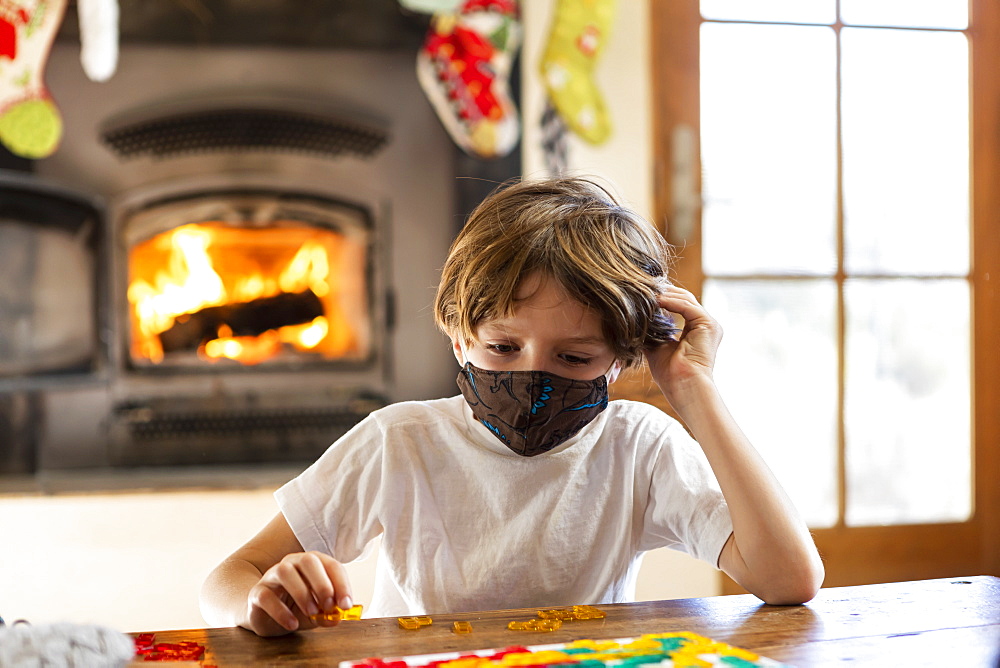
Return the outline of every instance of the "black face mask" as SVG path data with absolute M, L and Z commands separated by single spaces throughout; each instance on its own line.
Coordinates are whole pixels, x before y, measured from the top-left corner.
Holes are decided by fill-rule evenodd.
M 488 371 L 466 363 L 457 378 L 457 382 L 475 417 L 512 451 L 523 456 L 533 456 L 547 452 L 564 442 L 597 417 L 608 406 L 608 384 L 605 375 L 589 381 L 575 380 L 540 371 Z

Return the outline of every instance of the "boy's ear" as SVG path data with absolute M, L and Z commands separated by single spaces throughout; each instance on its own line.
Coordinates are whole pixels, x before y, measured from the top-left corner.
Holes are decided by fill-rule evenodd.
M 464 356 L 462 346 L 459 339 L 456 336 L 451 338 L 453 349 L 453 353 L 460 366 L 464 366 Z
M 609 372 L 608 377 L 607 383 L 609 385 L 615 382 L 619 376 L 622 370 L 622 364 L 619 360 L 615 360 Z

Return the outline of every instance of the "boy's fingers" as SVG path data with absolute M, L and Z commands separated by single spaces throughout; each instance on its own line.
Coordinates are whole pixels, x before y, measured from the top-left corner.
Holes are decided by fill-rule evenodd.
M 326 561 L 331 558 L 320 553 L 310 552 L 304 554 L 298 564 L 299 571 L 310 591 L 313 600 L 318 608 L 317 612 L 324 613 L 332 612 L 335 605 L 335 585 L 327 570 Z M 316 612 L 306 612 L 310 615 L 316 614 Z
M 350 584 L 346 569 L 341 563 L 331 558 L 322 560 L 329 578 L 333 585 L 335 591 L 334 600 L 334 604 L 342 609 L 346 610 L 353 606 L 354 603 Z
M 263 585 L 258 585 L 250 592 L 249 601 L 252 606 L 261 610 L 282 627 L 289 631 L 298 630 L 299 624 L 297 617 L 276 592 L 270 587 Z
M 278 582 L 302 613 L 306 616 L 317 614 L 320 610 L 314 598 L 309 584 L 294 561 L 286 559 L 273 566 L 274 575 Z

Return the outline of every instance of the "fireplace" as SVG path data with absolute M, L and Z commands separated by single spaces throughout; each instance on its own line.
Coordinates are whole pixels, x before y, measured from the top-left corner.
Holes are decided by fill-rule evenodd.
M 74 234 L 58 233 L 78 243 L 52 276 L 74 296 L 51 307 L 65 312 L 67 345 L 51 346 L 73 358 L 26 369 L 0 366 L 0 438 L 11 437 L 15 453 L 0 453 L 0 471 L 93 469 L 106 467 L 306 464 L 372 410 L 393 401 L 454 395 L 456 364 L 444 337 L 435 329 L 430 309 L 439 270 L 462 216 L 457 212 L 456 151 L 415 81 L 411 52 L 212 50 L 124 46 L 117 74 L 99 88 L 81 76 L 76 47 L 56 44 L 49 58 L 49 88 L 66 113 L 64 142 L 52 157 L 36 163 L 34 175 L 21 177 L 43 192 L 54 187 L 92 208 L 88 224 L 81 215 Z
M 372 321 L 372 256 L 374 233 L 370 212 L 359 206 L 298 192 L 214 192 L 149 203 L 125 222 L 128 365 L 135 369 L 205 369 L 230 366 L 280 367 L 290 365 L 336 363 L 363 366 L 375 355 Z
M 380 237 L 386 222 L 379 219 L 377 203 L 355 200 L 289 181 L 277 174 L 231 175 L 213 182 L 204 177 L 133 190 L 114 204 L 111 215 L 117 239 L 113 256 L 115 366 L 119 369 L 109 421 L 109 464 L 116 466 L 283 462 L 312 459 L 365 415 L 388 402 L 386 342 L 391 334 L 392 302 L 385 280 Z

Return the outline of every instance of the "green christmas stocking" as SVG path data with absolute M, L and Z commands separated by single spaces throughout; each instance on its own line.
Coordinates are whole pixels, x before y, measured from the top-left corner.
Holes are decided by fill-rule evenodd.
M 555 15 L 541 63 L 541 71 L 547 92 L 557 111 L 572 131 L 590 143 L 601 144 L 611 135 L 611 122 L 602 96 L 593 77 L 593 70 L 609 36 L 615 9 L 615 0 L 558 0 Z
M 0 0 L 0 141 L 13 153 L 30 159 L 44 158 L 56 150 L 62 134 L 62 119 L 45 86 L 43 78 L 45 64 L 53 41 L 65 11 L 67 0 Z

